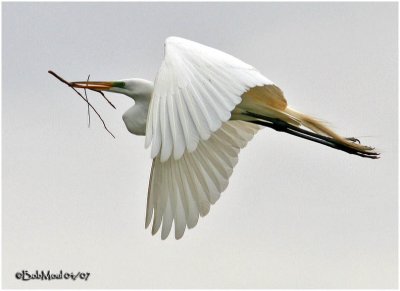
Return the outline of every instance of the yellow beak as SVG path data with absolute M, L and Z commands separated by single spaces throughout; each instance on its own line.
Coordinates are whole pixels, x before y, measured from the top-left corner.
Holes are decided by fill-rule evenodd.
M 71 82 L 72 87 L 79 88 L 95 90 L 101 91 L 105 91 L 110 90 L 111 87 L 113 87 L 113 82 L 103 81 L 87 81 L 89 82 L 83 81 L 78 81 L 76 82 Z

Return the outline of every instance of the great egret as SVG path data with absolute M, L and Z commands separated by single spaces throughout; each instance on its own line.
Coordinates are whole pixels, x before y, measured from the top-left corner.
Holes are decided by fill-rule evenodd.
M 319 121 L 287 106 L 287 102 L 281 90 L 255 68 L 228 54 L 195 42 L 177 37 L 168 37 L 165 42 L 165 57 L 154 82 L 136 78 L 104 82 L 88 82 L 84 81 L 71 83 L 72 87 L 99 90 L 123 94 L 132 98 L 136 103 L 122 115 L 123 120 L 128 130 L 135 135 L 146 136 L 145 143 L 146 147 L 151 146 L 151 156 L 153 160 L 148 191 L 146 219 L 145 224 L 147 229 L 153 217 L 152 234 L 154 235 L 162 225 L 161 238 L 165 239 L 169 234 L 174 220 L 176 239 L 182 238 L 186 227 L 192 228 L 197 224 L 199 216 L 206 216 L 210 209 L 210 205 L 215 203 L 226 188 L 234 167 L 238 160 L 239 151 L 249 142 L 259 129 L 265 126 L 363 157 L 378 158 L 378 153 L 372 148 L 362 145 L 354 138 L 345 138 L 337 134 Z

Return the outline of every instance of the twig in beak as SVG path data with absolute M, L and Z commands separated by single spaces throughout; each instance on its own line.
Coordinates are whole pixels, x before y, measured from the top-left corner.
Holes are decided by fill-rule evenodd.
M 93 110 L 100 119 L 102 122 L 104 127 L 111 136 L 115 137 L 107 127 L 104 121 L 100 115 L 97 111 L 91 104 L 88 100 L 85 99 L 82 94 L 73 87 L 70 83 L 59 76 L 55 73 L 53 71 L 49 70 L 48 73 L 52 75 L 60 81 L 64 83 L 73 89 L 88 105 L 89 107 L 93 109 Z M 105 95 L 103 94 L 102 94 L 103 96 Z M 96 91 L 95 89 L 94 91 Z

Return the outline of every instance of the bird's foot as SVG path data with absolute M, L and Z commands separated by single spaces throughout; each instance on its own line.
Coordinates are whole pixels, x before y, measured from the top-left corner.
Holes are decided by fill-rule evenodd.
M 360 140 L 354 137 L 349 137 L 345 138 L 346 140 L 356 143 L 360 144 L 361 143 Z

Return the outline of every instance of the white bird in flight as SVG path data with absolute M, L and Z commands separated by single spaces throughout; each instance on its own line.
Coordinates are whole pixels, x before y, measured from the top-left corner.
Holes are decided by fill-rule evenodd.
M 136 103 L 123 114 L 122 118 L 129 132 L 136 135 L 145 136 L 145 147 L 151 147 L 152 166 L 149 183 L 145 224 L 146 229 L 153 220 L 152 229 L 153 236 L 162 226 L 161 239 L 167 238 L 174 222 L 176 239 L 182 238 L 186 228 L 193 228 L 197 224 L 199 217 L 207 215 L 211 205 L 215 203 L 226 188 L 234 167 L 238 161 L 238 154 L 261 128 L 268 127 L 319 143 L 337 149 L 366 158 L 378 158 L 378 154 L 373 148 L 362 145 L 354 138 L 345 138 L 337 134 L 319 121 L 289 107 L 281 89 L 252 66 L 224 52 L 192 41 L 177 37 L 170 37 L 165 40 L 164 51 L 165 56 L 154 82 L 136 78 L 105 82 L 83 81 L 70 83 L 73 87 L 91 89 L 124 94 L 133 99 Z

